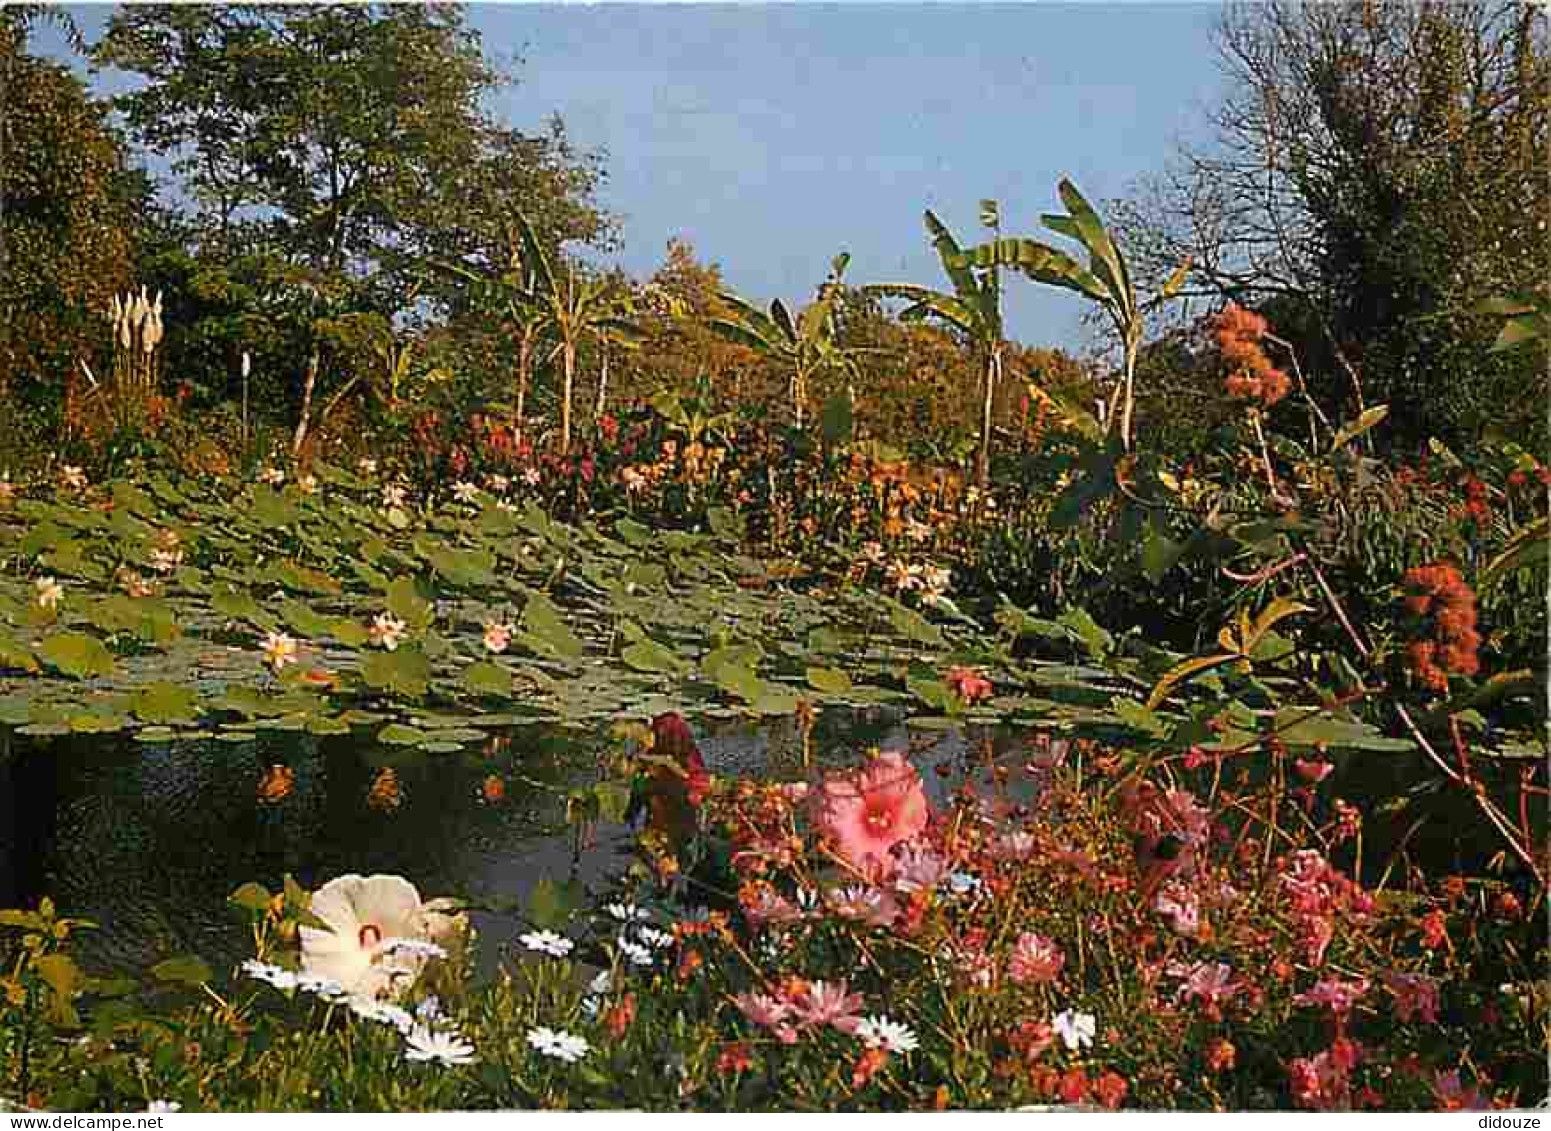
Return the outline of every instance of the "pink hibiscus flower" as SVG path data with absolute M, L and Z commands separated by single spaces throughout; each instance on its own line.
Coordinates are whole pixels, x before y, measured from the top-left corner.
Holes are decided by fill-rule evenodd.
M 919 834 L 929 821 L 929 806 L 920 774 L 899 751 L 886 751 L 859 770 L 848 774 L 830 774 L 810 798 L 814 824 L 842 860 L 870 877 L 881 878 L 892 876 L 896 865 L 890 853 L 894 846 Z

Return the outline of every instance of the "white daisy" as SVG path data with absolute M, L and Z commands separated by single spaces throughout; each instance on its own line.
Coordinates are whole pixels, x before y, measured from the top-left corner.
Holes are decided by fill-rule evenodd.
M 574 1063 L 580 1060 L 590 1052 L 590 1046 L 585 1039 L 566 1032 L 553 1030 L 546 1027 L 538 1027 L 528 1032 L 527 1039 L 530 1046 L 543 1055 L 570 1063 Z
M 632 903 L 615 903 L 606 904 L 605 910 L 612 917 L 618 921 L 627 923 L 632 922 L 646 922 L 651 920 L 650 912 Z
M 639 941 L 655 949 L 664 949 L 674 945 L 675 939 L 672 934 L 653 927 L 643 927 L 638 929 L 637 934 Z
M 447 1066 L 457 1066 L 471 1064 L 476 1060 L 474 1046 L 463 1039 L 461 1034 L 453 1030 L 435 1030 L 422 1026 L 415 1026 L 406 1036 L 406 1059 L 419 1062 L 435 1062 Z
M 565 958 L 574 948 L 574 943 L 569 939 L 553 931 L 542 930 L 521 935 L 519 940 L 527 949 L 559 958 Z
M 313 993 L 329 1001 L 343 1000 L 349 996 L 341 982 L 331 977 L 313 974 L 303 973 L 296 976 L 296 987 L 304 992 Z
M 291 990 L 298 987 L 299 979 L 297 974 L 280 966 L 261 962 L 255 959 L 249 959 L 242 964 L 241 969 L 247 976 L 267 983 L 281 990 Z
M 361 997 L 354 997 L 349 1000 L 349 1006 L 352 1012 L 363 1019 L 390 1026 L 406 1036 L 416 1027 L 415 1019 L 406 1009 L 389 1003 Z
M 175 1101 L 161 1100 L 151 1100 L 146 1110 L 147 1114 L 164 1114 L 181 1112 L 181 1104 Z
M 883 1016 L 871 1016 L 858 1021 L 853 1033 L 867 1048 L 883 1048 L 892 1053 L 907 1053 L 920 1047 L 918 1038 L 909 1027 Z
M 459 482 L 453 486 L 452 493 L 459 502 L 466 503 L 473 503 L 478 499 L 479 488 L 471 482 Z
M 623 937 L 618 940 L 618 948 L 621 954 L 632 964 L 638 966 L 650 966 L 654 960 L 651 952 L 646 946 Z
M 415 1007 L 415 1017 L 420 1021 L 428 1024 L 443 1019 L 444 1014 L 439 997 L 435 995 L 429 995 Z
M 1069 1051 L 1076 1051 L 1083 1047 L 1092 1045 L 1096 1032 L 1096 1018 L 1091 1014 L 1067 1010 L 1058 1014 L 1051 1020 L 1052 1027 L 1062 1040 Z

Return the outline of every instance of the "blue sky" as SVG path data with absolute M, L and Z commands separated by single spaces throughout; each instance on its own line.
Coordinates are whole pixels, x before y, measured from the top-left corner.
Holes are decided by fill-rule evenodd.
M 1221 90 L 1210 38 L 1218 4 L 1082 2 L 1065 4 L 935 4 L 625 5 L 473 4 L 468 14 L 491 56 L 521 60 L 496 109 L 516 126 L 535 129 L 557 112 L 580 147 L 606 150 L 608 178 L 600 203 L 622 218 L 623 249 L 613 259 L 641 278 L 661 264 L 669 238 L 687 238 L 702 260 L 719 263 L 729 284 L 752 299 L 806 300 L 838 250 L 852 253 L 848 282 L 944 282 L 920 221 L 929 206 L 966 242 L 977 237 L 977 202 L 988 195 L 1001 201 L 1004 231 L 1034 233 L 1040 212 L 1058 210 L 1055 184 L 1068 175 L 1094 203 L 1124 194 L 1136 178 L 1163 168 L 1177 138 L 1201 140 L 1205 112 Z M 1008 294 L 1009 334 L 1030 344 L 1081 346 L 1080 300 L 1021 281 Z M 91 40 L 110 8 L 72 8 Z

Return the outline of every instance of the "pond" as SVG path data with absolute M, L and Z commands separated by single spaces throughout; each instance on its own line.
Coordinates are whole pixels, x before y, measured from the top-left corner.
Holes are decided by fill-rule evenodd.
M 159 744 L 101 735 L 39 739 L 0 734 L 0 906 L 29 906 L 46 894 L 68 913 L 88 917 L 103 928 L 82 937 L 82 957 L 101 971 L 141 970 L 166 957 L 194 952 L 220 970 L 252 956 L 243 916 L 226 902 L 230 892 L 249 879 L 274 887 L 286 871 L 311 888 L 345 872 L 388 872 L 408 876 L 426 897 L 453 894 L 487 908 L 472 914 L 480 938 L 479 967 L 488 972 L 521 927 L 513 910 L 542 877 L 598 882 L 622 864 L 623 828 L 606 826 L 580 856 L 564 820 L 566 791 L 597 780 L 597 755 L 618 747 L 605 731 L 544 726 L 500 731 L 458 754 L 430 755 L 357 737 L 276 733 L 241 742 L 213 738 Z M 1496 850 L 1461 797 L 1421 788 L 1421 770 L 1410 758 L 1337 757 L 1325 797 L 1343 797 L 1369 809 L 1361 862 L 1366 882 L 1378 883 L 1391 863 L 1402 859 L 1443 870 L 1480 871 Z M 1043 731 L 1029 728 L 911 729 L 897 712 L 824 711 L 811 738 L 819 761 L 850 760 L 869 745 L 909 749 L 938 800 L 991 761 L 1021 765 Z M 741 720 L 701 721 L 694 728 L 713 774 L 801 777 L 801 741 L 790 717 L 761 724 Z
M 490 907 L 514 907 L 540 878 L 599 880 L 620 862 L 621 828 L 605 827 L 579 858 L 564 819 L 565 790 L 596 780 L 595 755 L 618 744 L 604 733 L 537 727 L 493 733 L 479 748 L 440 757 L 353 739 L 280 733 L 241 743 L 210 739 L 160 745 L 101 735 L 40 740 L 7 733 L 0 741 L 0 906 L 27 906 L 48 895 L 64 910 L 96 921 L 103 929 L 81 937 L 81 952 L 90 965 L 106 970 L 142 969 L 174 954 L 196 953 L 219 970 L 252 956 L 248 927 L 226 897 L 247 879 L 275 886 L 286 871 L 311 888 L 338 874 L 386 872 L 407 876 L 427 896 L 453 894 Z M 715 774 L 800 774 L 800 742 L 789 720 L 760 728 L 740 723 L 697 726 L 702 751 Z M 911 747 L 923 765 L 965 761 L 966 739 L 958 732 L 907 733 L 895 716 L 878 712 L 825 715 L 814 736 L 823 749 L 848 754 L 873 744 Z M 481 966 L 488 970 L 519 929 L 515 915 L 476 910 Z M 1011 731 L 995 740 L 1003 749 L 1018 740 Z

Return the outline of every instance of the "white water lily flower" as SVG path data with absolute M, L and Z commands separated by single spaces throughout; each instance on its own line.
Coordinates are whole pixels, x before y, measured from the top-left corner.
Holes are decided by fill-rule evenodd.
M 575 1063 L 590 1053 L 590 1045 L 584 1038 L 562 1031 L 553 1030 L 546 1027 L 539 1027 L 529 1031 L 526 1038 L 529 1045 L 543 1055 L 570 1063 Z
M 405 940 L 428 942 L 435 932 L 437 912 L 422 904 L 418 891 L 404 878 L 391 875 L 362 876 L 351 874 L 332 879 L 313 895 L 310 910 L 330 928 L 300 927 L 303 972 L 335 980 L 350 996 L 379 999 L 395 997 L 414 982 L 427 960 L 426 953 L 406 951 Z
M 37 605 L 41 608 L 52 609 L 56 607 L 63 596 L 63 587 L 51 576 L 38 578 L 35 583 Z
M 71 489 L 80 490 L 85 488 L 88 482 L 87 478 L 81 467 L 72 465 L 63 465 L 60 470 L 61 480 L 64 486 Z
M 422 1026 L 415 1026 L 406 1036 L 406 1059 L 419 1062 L 433 1062 L 448 1066 L 458 1066 L 472 1064 L 476 1059 L 474 1046 L 465 1040 L 460 1033 L 452 1030 L 435 1030 Z
M 1051 1025 L 1069 1051 L 1077 1051 L 1082 1047 L 1092 1045 L 1096 1034 L 1096 1018 L 1091 1014 L 1067 1010 L 1057 1014 L 1052 1020 Z
M 403 486 L 396 484 L 390 484 L 383 487 L 382 504 L 385 509 L 390 509 L 403 507 L 407 500 L 407 491 Z
M 472 503 L 476 501 L 480 490 L 476 484 L 464 481 L 456 483 L 452 489 L 452 494 L 460 503 Z
M 868 1048 L 882 1048 L 892 1053 L 906 1053 L 919 1048 L 918 1038 L 908 1026 L 891 1020 L 885 1016 L 870 1016 L 858 1021 L 853 1033 Z
M 528 949 L 558 958 L 565 958 L 574 948 L 574 943 L 568 938 L 550 930 L 541 930 L 522 935 L 519 940 Z
M 271 466 L 266 466 L 259 472 L 258 479 L 269 486 L 278 486 L 284 483 L 286 477 L 284 470 Z
M 364 475 L 370 475 L 375 474 L 378 468 L 378 460 L 368 457 L 363 457 L 357 461 L 357 468 L 360 473 Z

